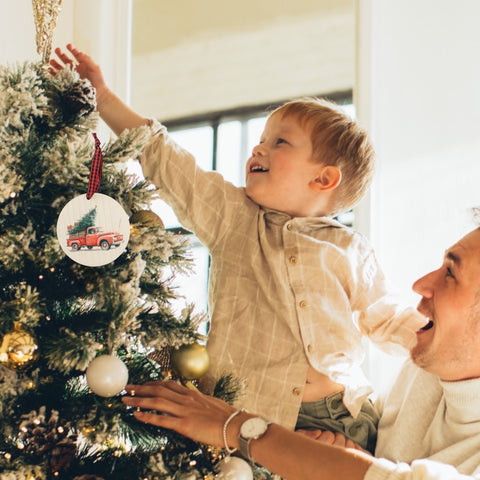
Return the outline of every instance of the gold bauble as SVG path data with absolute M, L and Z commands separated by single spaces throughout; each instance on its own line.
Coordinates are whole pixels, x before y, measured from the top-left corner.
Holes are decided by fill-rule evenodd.
M 148 227 L 155 226 L 164 229 L 164 224 L 161 218 L 157 214 L 150 210 L 140 210 L 133 213 L 130 217 L 130 223 L 132 226 L 139 225 L 137 226 Z
M 0 363 L 12 369 L 21 369 L 26 368 L 32 364 L 39 357 L 39 349 L 37 341 L 33 335 L 17 326 L 16 325 L 15 330 L 4 335 L 2 341 L 0 348 Z
M 209 356 L 205 346 L 198 343 L 193 343 L 188 345 L 184 345 L 179 348 L 172 351 L 171 358 L 171 367 L 183 380 L 195 380 L 200 378 L 208 371 L 209 365 Z

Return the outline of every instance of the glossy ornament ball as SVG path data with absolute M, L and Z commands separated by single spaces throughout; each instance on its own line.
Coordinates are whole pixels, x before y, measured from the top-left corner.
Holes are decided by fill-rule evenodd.
M 220 467 L 219 479 L 224 480 L 253 480 L 253 473 L 249 463 L 241 458 L 237 457 L 227 457 L 221 462 Z
M 94 359 L 87 368 L 86 377 L 88 385 L 93 392 L 98 395 L 104 397 L 111 397 L 116 395 L 122 391 L 128 382 L 128 370 L 125 364 L 118 357 L 111 355 L 102 355 Z
M 140 210 L 133 213 L 130 217 L 129 221 L 132 226 L 138 225 L 144 227 L 157 226 L 164 229 L 164 224 L 161 218 L 157 214 L 150 210 Z
M 193 343 L 188 345 L 184 345 L 179 348 L 172 351 L 171 356 L 171 367 L 183 380 L 196 380 L 203 376 L 208 370 L 210 362 L 209 361 L 209 356 L 205 346 L 198 343 Z
M 12 369 L 19 370 L 26 368 L 36 361 L 39 355 L 39 347 L 36 338 L 30 333 L 24 330 L 19 327 L 15 327 L 15 330 L 4 335 L 0 347 L 0 363 Z

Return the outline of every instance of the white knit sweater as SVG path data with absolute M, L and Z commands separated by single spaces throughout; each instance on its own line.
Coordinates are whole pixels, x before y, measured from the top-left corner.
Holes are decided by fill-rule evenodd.
M 445 382 L 417 367 L 409 359 L 403 367 L 393 388 L 385 399 L 377 402 L 381 417 L 376 452 L 376 459 L 365 476 L 365 480 L 453 480 L 480 479 L 480 379 L 476 379 L 456 382 Z

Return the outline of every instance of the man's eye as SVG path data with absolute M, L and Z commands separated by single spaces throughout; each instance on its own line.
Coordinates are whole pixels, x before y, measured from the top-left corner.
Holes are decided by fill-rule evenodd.
M 277 144 L 286 143 L 287 143 L 285 139 L 281 138 L 278 138 L 277 140 Z
M 451 268 L 449 267 L 447 267 L 446 270 L 446 276 L 448 277 L 450 277 L 454 278 L 454 276 Z

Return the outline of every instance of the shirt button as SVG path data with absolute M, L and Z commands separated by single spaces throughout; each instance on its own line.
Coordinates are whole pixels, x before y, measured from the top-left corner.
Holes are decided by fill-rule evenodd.
M 294 226 L 290 223 L 289 222 L 286 226 L 287 230 L 291 231 L 293 227 Z
M 305 308 L 307 306 L 307 302 L 303 300 L 299 302 L 299 304 L 300 308 Z
M 290 256 L 289 259 L 290 264 L 295 265 L 297 262 L 297 257 L 295 256 Z
M 307 349 L 308 353 L 312 353 L 313 349 L 312 345 L 310 343 L 307 347 Z
M 301 394 L 301 388 L 297 387 L 295 387 L 292 391 L 293 395 L 296 396 L 302 395 Z

